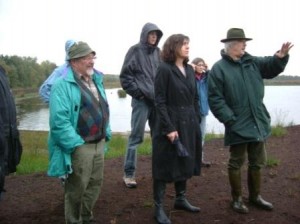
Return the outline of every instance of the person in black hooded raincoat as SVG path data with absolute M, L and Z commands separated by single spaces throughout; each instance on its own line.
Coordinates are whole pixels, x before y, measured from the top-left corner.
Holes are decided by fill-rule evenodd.
M 4 191 L 5 176 L 16 171 L 16 168 L 20 161 L 22 150 L 22 146 L 19 139 L 19 133 L 17 128 L 16 115 L 16 109 L 14 99 L 10 89 L 8 79 L 6 76 L 5 70 L 0 66 L 0 201 Z
M 154 103 L 154 79 L 158 65 L 161 61 L 160 56 L 160 49 L 158 48 L 158 44 L 163 34 L 156 24 L 150 23 L 146 23 L 143 27 L 140 36 L 140 42 L 130 47 L 125 57 L 120 76 L 120 80 L 122 87 L 132 98 L 131 107 L 132 105 L 131 126 L 131 133 L 128 140 L 127 150 L 126 151 L 124 165 L 124 175 L 123 179 L 126 186 L 130 188 L 135 188 L 137 184 L 136 182 L 135 175 L 137 163 L 137 146 L 143 142 L 145 127 L 147 119 L 151 130 L 152 126 Z
M 185 197 L 187 180 L 195 175 L 200 175 L 201 167 L 202 144 L 200 126 L 200 115 L 198 101 L 199 97 L 197 92 L 196 83 L 194 76 L 194 71 L 191 65 L 187 64 L 189 51 L 189 38 L 181 34 L 176 34 L 169 37 L 163 45 L 162 54 L 162 58 L 163 62 L 158 67 L 154 85 L 155 91 L 155 105 L 156 109 L 155 118 L 155 124 L 152 133 L 153 152 L 152 157 L 153 193 L 155 205 L 155 218 L 158 223 L 172 223 L 166 215 L 163 208 L 163 199 L 167 182 L 174 182 L 176 193 L 176 198 L 174 206 L 175 209 L 182 209 L 191 212 L 199 212 L 200 208 L 191 205 Z

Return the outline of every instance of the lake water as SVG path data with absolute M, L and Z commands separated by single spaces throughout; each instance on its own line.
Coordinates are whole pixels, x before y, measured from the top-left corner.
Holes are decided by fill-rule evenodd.
M 265 86 L 265 96 L 264 101 L 267 108 L 271 115 L 272 120 L 272 124 L 283 123 L 286 125 L 293 124 L 300 124 L 300 86 Z M 19 121 L 19 130 L 49 130 L 49 126 L 48 122 L 49 116 L 49 111 L 47 105 L 43 104 L 39 98 L 32 99 L 29 99 L 16 102 L 17 106 Z M 117 94 L 117 89 L 108 89 L 106 92 L 110 107 L 111 117 L 110 123 L 113 132 L 126 132 L 130 131 L 131 105 L 131 98 L 128 94 L 126 98 L 119 98 Z M 223 133 L 224 129 L 223 125 L 210 113 L 207 118 L 207 126 L 208 132 Z M 149 131 L 149 127 L 147 124 L 146 130 Z

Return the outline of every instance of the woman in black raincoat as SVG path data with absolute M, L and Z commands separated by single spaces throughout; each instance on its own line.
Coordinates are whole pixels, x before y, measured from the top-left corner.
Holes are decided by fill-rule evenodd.
M 158 223 L 171 223 L 163 209 L 163 199 L 166 183 L 174 182 L 176 193 L 176 198 L 174 208 L 186 210 L 192 212 L 199 212 L 200 208 L 191 205 L 185 198 L 186 188 L 186 181 L 194 175 L 200 175 L 202 146 L 201 141 L 201 135 L 199 125 L 200 120 L 199 115 L 198 97 L 193 68 L 187 64 L 189 52 L 189 38 L 181 34 L 176 34 L 169 37 L 164 44 L 162 51 L 162 63 L 158 68 L 155 80 L 155 97 L 156 115 L 155 124 L 152 133 L 153 153 L 152 162 L 153 184 L 153 190 L 155 205 L 155 217 Z

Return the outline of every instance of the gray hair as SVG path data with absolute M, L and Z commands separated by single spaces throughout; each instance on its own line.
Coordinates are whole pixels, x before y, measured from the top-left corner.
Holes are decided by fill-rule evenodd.
M 233 47 L 237 42 L 236 40 L 232 40 L 232 41 L 225 42 L 224 45 L 224 49 L 225 53 L 228 53 L 229 49 Z

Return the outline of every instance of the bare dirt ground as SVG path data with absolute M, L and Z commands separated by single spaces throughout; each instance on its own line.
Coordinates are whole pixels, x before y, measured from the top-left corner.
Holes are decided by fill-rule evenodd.
M 267 149 L 269 157 L 280 161 L 278 166 L 263 169 L 262 192 L 263 197 L 273 203 L 274 211 L 263 211 L 249 205 L 249 214 L 244 215 L 233 212 L 229 205 L 231 199 L 226 166 L 228 158 L 228 148 L 224 147 L 222 139 L 207 142 L 205 148 L 207 159 L 214 163 L 210 168 L 203 168 L 201 177 L 194 177 L 188 181 L 187 197 L 192 204 L 200 207 L 202 212 L 195 214 L 173 209 L 174 198 L 175 194 L 173 184 L 168 185 L 165 197 L 165 209 L 173 224 L 278 224 L 300 224 L 300 155 L 299 151 L 300 141 L 300 126 L 288 127 L 288 133 L 283 137 L 269 138 L 267 142 Z M 153 216 L 152 185 L 151 172 L 151 156 L 141 156 L 138 160 L 137 182 L 139 186 L 135 189 L 127 189 L 122 182 L 122 173 L 123 158 L 110 159 L 105 161 L 105 177 L 101 195 L 97 203 L 94 211 L 96 223 L 107 224 L 147 224 L 155 223 Z M 64 223 L 63 198 L 63 189 L 58 179 L 47 177 L 43 172 L 30 175 L 16 176 L 10 175 L 6 180 L 6 186 L 7 192 L 4 198 L 0 203 L 0 224 L 49 224 Z M 244 195 L 247 206 L 246 167 L 245 167 L 243 176 Z

